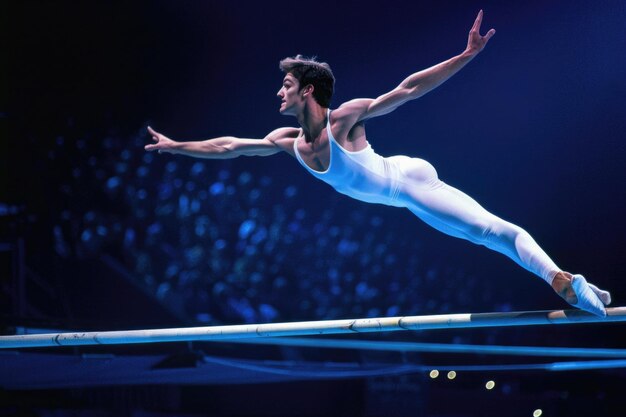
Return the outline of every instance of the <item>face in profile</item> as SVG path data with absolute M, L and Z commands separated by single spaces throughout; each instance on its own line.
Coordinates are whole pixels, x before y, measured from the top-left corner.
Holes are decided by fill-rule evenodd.
M 295 115 L 295 107 L 298 102 L 300 98 L 298 93 L 299 87 L 299 82 L 290 72 L 284 77 L 282 86 L 277 95 L 281 100 L 280 113 L 284 115 Z

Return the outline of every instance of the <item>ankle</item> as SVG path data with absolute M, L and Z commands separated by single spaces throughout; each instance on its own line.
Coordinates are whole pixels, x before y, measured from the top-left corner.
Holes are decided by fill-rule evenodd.
M 564 271 L 559 271 L 554 277 L 551 285 L 555 292 L 566 301 L 571 304 L 575 304 L 579 301 L 573 289 L 572 284 L 572 279 L 573 275 L 571 273 Z

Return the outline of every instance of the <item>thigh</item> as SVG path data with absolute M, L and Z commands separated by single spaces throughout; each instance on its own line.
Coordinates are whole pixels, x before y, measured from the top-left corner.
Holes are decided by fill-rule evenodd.
M 400 171 L 401 184 L 399 197 L 404 205 L 427 224 L 447 234 L 477 242 L 481 237 L 484 231 L 502 220 L 486 210 L 475 200 L 463 192 L 439 180 L 436 169 L 428 162 L 422 159 L 399 155 L 389 158 Z
M 434 228 L 450 235 L 476 241 L 481 238 L 485 230 L 500 220 L 500 219 L 486 210 L 472 198 L 463 192 L 440 181 L 436 187 L 428 188 L 417 186 L 412 186 L 410 181 L 405 184 L 402 195 L 408 208 L 421 219 Z

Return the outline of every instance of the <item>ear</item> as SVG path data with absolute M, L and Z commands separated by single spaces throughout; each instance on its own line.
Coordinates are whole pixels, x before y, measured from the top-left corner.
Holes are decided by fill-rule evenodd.
M 301 90 L 302 92 L 302 97 L 305 98 L 313 93 L 314 89 L 314 86 L 310 84 L 309 84 Z

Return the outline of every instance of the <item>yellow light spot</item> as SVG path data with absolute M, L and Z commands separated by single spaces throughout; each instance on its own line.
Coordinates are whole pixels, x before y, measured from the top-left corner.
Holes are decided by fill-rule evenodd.
M 490 390 L 494 388 L 495 386 L 495 382 L 492 380 L 491 380 L 486 383 L 486 389 Z
M 431 370 L 429 374 L 429 376 L 433 379 L 438 377 L 439 375 L 439 371 L 437 370 Z
M 542 414 L 542 410 L 540 409 L 536 409 L 533 413 L 533 417 L 540 417 Z
M 447 378 L 451 380 L 455 378 L 456 376 L 456 372 L 454 371 L 450 371 L 449 373 L 448 371 Z

